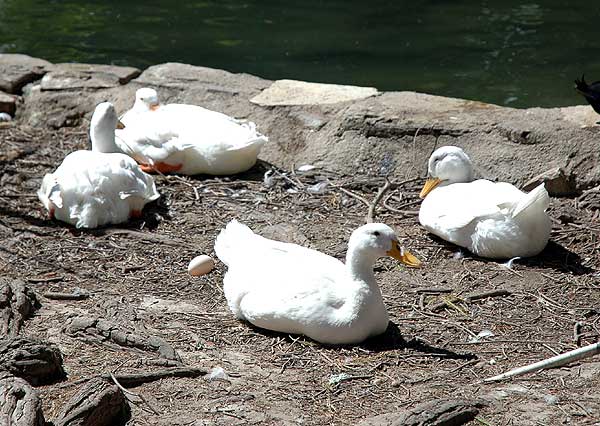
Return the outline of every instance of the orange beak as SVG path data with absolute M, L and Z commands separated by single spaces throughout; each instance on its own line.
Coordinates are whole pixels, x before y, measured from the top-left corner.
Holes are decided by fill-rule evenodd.
M 161 106 L 158 104 L 152 104 L 154 105 L 150 105 L 150 107 L 149 107 L 151 111 L 156 111 Z
M 416 268 L 421 266 L 422 262 L 408 251 L 399 245 L 398 241 L 394 240 L 392 242 L 392 247 L 386 254 L 398 260 L 404 264 L 410 267 L 414 267 Z
M 116 125 L 116 129 L 124 129 L 125 127 L 125 125 L 119 120 L 118 120 Z
M 419 195 L 420 198 L 423 199 L 436 187 L 442 182 L 439 178 L 429 178 L 424 185 Z

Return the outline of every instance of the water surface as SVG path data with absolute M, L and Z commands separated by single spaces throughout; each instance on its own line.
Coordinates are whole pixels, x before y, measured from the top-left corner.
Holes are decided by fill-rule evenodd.
M 234 1 L 230 0 L 213 1 L 93 0 L 0 0 L 0 51 L 25 53 L 55 62 L 89 62 L 136 66 L 142 68 L 159 63 L 174 61 L 251 73 L 269 79 L 291 78 L 312 81 L 374 86 L 381 90 L 410 90 L 477 100 L 516 107 L 572 105 L 585 102 L 573 91 L 572 79 L 586 72 L 590 80 L 600 79 L 600 1 L 578 0 L 540 0 L 533 2 L 510 0 L 440 0 L 404 1 L 307 0 L 295 2 L 263 0 Z

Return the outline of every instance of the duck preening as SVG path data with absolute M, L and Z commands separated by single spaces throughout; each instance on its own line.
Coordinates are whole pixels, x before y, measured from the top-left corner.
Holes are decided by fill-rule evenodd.
M 136 162 L 130 157 L 121 153 L 115 143 L 115 129 L 119 124 L 118 117 L 112 104 L 104 101 L 95 108 L 90 125 L 91 150 L 81 150 L 68 154 L 54 173 L 45 175 L 37 195 L 52 218 L 72 224 L 79 228 L 93 228 L 104 225 L 121 223 L 132 217 L 139 217 L 145 204 L 159 197 L 153 178 L 142 171 Z
M 581 80 L 575 78 L 575 88 L 579 93 L 583 95 L 588 102 L 597 113 L 600 114 L 600 81 L 592 82 L 594 83 L 588 84 L 585 80 L 584 74 L 582 75 Z
M 117 131 L 117 143 L 121 150 L 138 161 L 144 171 L 156 171 L 164 173 L 225 175 L 238 173 L 248 170 L 256 163 L 259 152 L 268 139 L 257 131 L 254 122 L 238 120 L 224 114 L 206 109 L 196 105 L 180 104 L 161 104 L 156 91 L 151 88 L 142 88 L 137 90 L 133 107 L 122 116 L 121 121 L 126 125 L 125 129 Z
M 215 251 L 220 260 L 229 267 L 224 279 L 224 292 L 230 309 L 237 318 L 247 321 L 258 327 L 281 332 L 306 335 L 314 340 L 328 344 L 347 344 L 358 343 L 369 337 L 383 333 L 389 324 L 388 314 L 373 272 L 374 263 L 379 257 L 390 256 L 409 266 L 418 267 L 422 263 L 399 244 L 397 236 L 389 226 L 377 223 L 364 225 L 355 230 L 350 237 L 345 264 L 337 259 L 321 252 L 293 244 L 276 241 L 257 235 L 245 225 L 233 220 L 219 234 L 215 243 Z
M 473 170 L 471 160 L 461 148 L 454 146 L 446 146 L 438 149 L 431 155 L 428 165 L 429 178 L 425 184 L 420 195 L 423 200 L 419 213 L 419 222 L 430 232 L 445 240 L 466 248 L 479 256 L 490 258 L 506 258 L 534 256 L 543 250 L 549 239 L 551 228 L 551 223 L 546 211 L 549 205 L 549 196 L 543 183 L 528 193 L 523 192 L 511 184 L 486 180 L 473 180 Z

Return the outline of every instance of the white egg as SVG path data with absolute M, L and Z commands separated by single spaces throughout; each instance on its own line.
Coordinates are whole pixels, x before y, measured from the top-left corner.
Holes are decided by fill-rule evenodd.
M 211 271 L 214 267 L 214 260 L 210 256 L 204 255 L 199 255 L 190 261 L 188 267 L 188 271 L 190 275 L 195 276 L 199 276 L 204 275 Z

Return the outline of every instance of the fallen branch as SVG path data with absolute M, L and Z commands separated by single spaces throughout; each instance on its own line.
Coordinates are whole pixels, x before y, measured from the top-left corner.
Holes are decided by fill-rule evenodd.
M 360 201 L 368 207 L 370 206 L 370 204 L 368 200 L 367 200 L 363 197 L 353 192 L 348 190 L 345 188 L 341 186 L 334 186 L 347 195 L 356 199 Z
M 36 277 L 27 278 L 27 281 L 31 283 L 41 283 L 56 282 L 61 281 L 65 278 L 62 276 L 47 276 L 49 277 L 44 277 L 34 278 Z
M 368 223 L 373 223 L 375 215 L 375 211 L 378 204 L 381 200 L 386 192 L 392 187 L 392 183 L 386 178 L 385 184 L 379 188 L 377 194 L 369 205 L 366 221 Z
M 125 373 L 101 376 L 106 379 L 117 379 L 120 384 L 125 387 L 135 387 L 142 384 L 167 378 L 183 377 L 190 378 L 194 378 L 208 374 L 207 370 L 203 368 L 183 367 L 179 367 L 175 368 L 171 368 L 145 373 Z
M 600 353 L 600 342 L 593 344 L 564 353 L 529 365 L 517 368 L 493 377 L 485 379 L 482 381 L 487 382 L 497 381 L 512 377 L 518 376 L 543 369 L 547 369 L 562 366 L 581 359 L 593 356 Z
M 503 289 L 495 290 L 474 293 L 466 296 L 465 299 L 469 302 L 471 302 L 487 298 L 494 297 L 510 296 L 512 294 L 510 291 Z
M 368 207 L 368 211 L 366 219 L 366 223 L 372 223 L 376 214 L 376 208 L 383 198 L 386 192 L 390 189 L 395 189 L 401 186 L 415 181 L 420 179 L 419 177 L 411 178 L 397 183 L 391 182 L 386 176 L 386 181 L 384 185 L 378 189 L 378 192 L 371 203 L 367 202 L 363 199 L 362 201 L 365 202 Z M 398 213 L 407 215 L 414 214 L 418 214 L 418 211 L 413 211 L 396 209 L 389 206 L 384 202 L 384 207 L 390 211 Z M 406 204 L 406 206 L 421 202 L 421 200 L 414 201 L 416 202 Z
M 414 291 L 418 294 L 420 294 L 424 293 L 431 294 L 450 293 L 454 290 L 450 288 L 441 288 L 433 287 L 431 288 L 419 288 Z
M 49 291 L 42 294 L 42 296 L 48 299 L 57 300 L 82 300 L 86 299 L 90 297 L 89 293 L 80 289 L 75 289 L 72 293 L 56 292 Z

